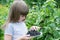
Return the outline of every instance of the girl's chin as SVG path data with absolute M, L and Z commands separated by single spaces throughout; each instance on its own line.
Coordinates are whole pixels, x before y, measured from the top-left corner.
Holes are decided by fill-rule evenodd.
M 25 20 L 20 20 L 22 21 L 18 21 L 21 22 L 25 22 Z

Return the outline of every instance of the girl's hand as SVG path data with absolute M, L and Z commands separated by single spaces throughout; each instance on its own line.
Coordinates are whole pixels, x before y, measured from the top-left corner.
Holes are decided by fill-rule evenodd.
M 29 29 L 32 30 L 39 30 L 41 28 L 37 26 L 33 26 Z
M 17 39 L 18 40 L 30 40 L 32 38 L 30 36 L 26 35 L 24 36 L 23 36 Z

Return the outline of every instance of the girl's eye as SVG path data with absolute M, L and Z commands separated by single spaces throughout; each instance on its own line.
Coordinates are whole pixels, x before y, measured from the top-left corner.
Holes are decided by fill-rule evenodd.
M 22 17 L 27 17 L 24 15 L 22 15 Z
M 21 16 L 24 17 L 24 15 Z

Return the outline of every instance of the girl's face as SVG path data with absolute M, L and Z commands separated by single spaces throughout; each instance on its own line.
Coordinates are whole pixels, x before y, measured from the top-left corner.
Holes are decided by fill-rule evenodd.
M 19 22 L 25 21 L 26 16 L 24 15 L 20 15 Z

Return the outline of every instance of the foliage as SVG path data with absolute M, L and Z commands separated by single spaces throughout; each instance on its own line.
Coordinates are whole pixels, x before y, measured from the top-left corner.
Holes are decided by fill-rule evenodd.
M 41 26 L 41 28 L 40 32 L 43 32 L 41 33 L 43 34 L 38 37 L 32 39 L 34 40 L 60 40 L 60 14 L 59 10 L 55 8 L 56 4 L 57 3 L 53 0 L 48 0 L 45 2 L 44 3 L 41 8 L 40 10 L 38 5 L 37 7 L 37 5 L 32 7 L 32 10 L 31 8 L 27 17 L 26 22 L 27 26 L 29 26 L 29 27 L 33 25 L 40 26 Z M 57 36 L 57 34 L 58 34 L 58 35 Z
M 26 24 L 28 27 L 29 28 L 34 25 L 42 27 L 41 28 L 39 31 L 41 33 L 43 33 L 41 35 L 32 39 L 33 40 L 60 40 L 60 9 L 56 8 L 56 2 L 53 0 L 26 0 L 28 1 L 25 0 L 28 4 L 30 6 L 29 13 L 27 16 L 26 20 Z M 4 23 L 7 17 L 8 12 L 8 8 L 9 8 L 11 2 L 13 2 L 13 0 L 0 0 L 0 26 Z M 3 40 L 3 32 L 0 28 L 0 39 Z M 3 5 L 2 6 L 2 4 L 3 4 Z
M 0 28 L 1 28 L 2 25 L 5 21 L 7 17 L 8 9 L 8 8 L 0 4 Z M 0 40 L 3 40 L 3 31 L 0 29 Z
M 46 0 L 25 0 L 26 2 L 26 4 L 27 2 L 29 6 L 32 7 L 33 5 L 37 5 L 37 6 L 41 7 Z
M 9 4 L 14 1 L 12 0 L 0 0 L 0 4 Z
M 58 8 L 60 8 L 60 3 L 59 5 L 60 1 L 60 0 L 55 0 Z

